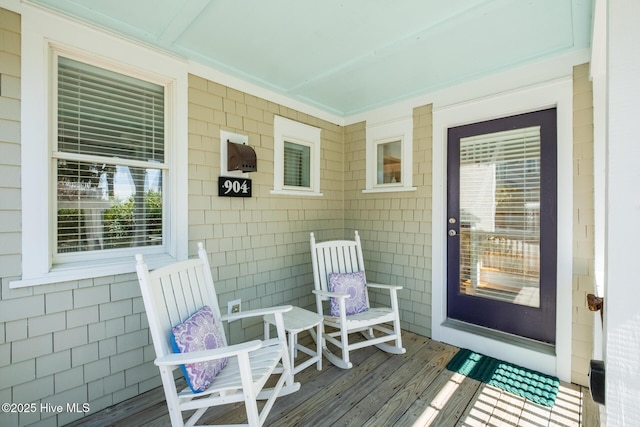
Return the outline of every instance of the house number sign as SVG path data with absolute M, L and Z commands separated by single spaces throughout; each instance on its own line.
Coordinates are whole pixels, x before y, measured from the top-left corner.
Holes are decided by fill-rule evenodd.
M 251 197 L 252 195 L 251 179 L 243 178 L 223 177 L 219 177 L 219 189 L 218 196 L 237 197 Z

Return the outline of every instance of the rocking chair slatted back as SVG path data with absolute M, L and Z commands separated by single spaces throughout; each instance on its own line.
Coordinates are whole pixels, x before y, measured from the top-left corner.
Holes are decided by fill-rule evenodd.
M 328 277 L 329 273 L 349 273 L 361 271 L 365 271 L 359 236 L 356 230 L 355 236 L 355 240 L 344 240 L 316 243 L 315 238 L 313 233 L 311 233 L 312 246 L 316 253 L 312 257 L 312 263 L 315 264 L 313 271 L 317 276 L 314 281 L 317 290 L 325 291 L 329 291 L 329 286 Z M 323 295 L 322 300 L 327 300 L 330 298 Z
M 201 260 L 201 257 L 176 264 L 169 265 L 149 272 L 149 280 L 147 286 L 141 288 L 150 323 L 154 322 L 161 327 L 151 328 L 151 330 L 156 356 L 161 357 L 173 353 L 169 334 L 160 334 L 160 331 L 170 331 L 172 327 L 179 324 L 206 304 L 211 308 L 216 318 L 220 320 L 220 314 L 217 297 L 209 283 L 212 283 L 209 270 Z M 199 248 L 199 256 L 207 256 L 204 247 L 200 243 Z M 158 286 L 162 289 L 155 292 L 153 286 Z M 151 304 L 146 304 L 147 299 L 151 300 Z M 226 346 L 226 337 L 222 336 Z

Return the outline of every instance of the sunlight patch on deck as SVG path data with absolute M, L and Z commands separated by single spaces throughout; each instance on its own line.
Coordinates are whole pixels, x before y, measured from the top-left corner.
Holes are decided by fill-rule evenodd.
M 428 407 L 413 424 L 413 427 L 426 426 L 430 426 L 437 417 L 439 413 L 446 405 L 453 396 L 460 385 L 466 378 L 464 375 L 454 373 L 451 377 L 432 401 Z

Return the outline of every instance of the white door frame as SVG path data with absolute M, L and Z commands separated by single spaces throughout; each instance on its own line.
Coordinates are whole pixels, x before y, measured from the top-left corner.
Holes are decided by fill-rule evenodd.
M 433 234 L 432 269 L 432 339 L 481 352 L 486 355 L 557 376 L 564 381 L 571 381 L 572 280 L 573 168 L 573 132 L 572 75 L 564 78 L 534 86 L 441 108 L 433 107 L 433 215 L 432 230 Z M 557 107 L 558 174 L 557 178 L 558 192 L 557 290 L 556 333 L 555 355 L 524 347 L 502 340 L 495 340 L 483 335 L 474 334 L 445 324 L 446 319 L 446 184 L 447 128 L 539 110 Z

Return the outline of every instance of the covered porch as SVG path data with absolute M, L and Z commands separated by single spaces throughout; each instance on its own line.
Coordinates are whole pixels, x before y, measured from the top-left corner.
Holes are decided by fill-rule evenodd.
M 295 379 L 302 384 L 299 392 L 278 399 L 267 420 L 267 426 L 438 426 L 599 426 L 598 408 L 591 398 L 588 388 L 562 381 L 555 405 L 550 408 L 530 402 L 520 397 L 447 370 L 446 365 L 459 349 L 404 330 L 403 341 L 408 353 L 401 355 L 390 355 L 371 346 L 353 353 L 354 368 L 347 370 L 338 369 L 323 359 L 323 371 L 317 371 L 314 365 L 297 374 Z M 70 426 L 171 426 L 161 386 L 77 421 Z M 206 424 L 224 424 L 241 423 L 246 416 L 242 405 L 212 408 L 200 420 Z M 310 336 L 302 335 L 301 342 L 310 341 Z M 299 361 L 309 356 L 299 353 Z
M 312 306 L 308 233 L 315 232 L 320 239 L 342 238 L 359 230 L 365 242 L 364 253 L 370 280 L 402 285 L 399 303 L 407 355 L 389 356 L 370 348 L 356 352 L 352 371 L 342 371 L 326 363 L 321 373 L 310 368 L 297 375 L 303 390 L 279 400 L 266 423 L 270 425 L 600 425 L 637 425 L 640 355 L 627 350 L 639 342 L 640 319 L 628 276 L 638 256 L 634 246 L 638 232 L 627 223 L 637 213 L 638 147 L 634 124 L 637 107 L 637 46 L 633 44 L 638 6 L 601 0 L 538 3 L 543 20 L 523 12 L 523 21 L 533 22 L 534 42 L 542 41 L 539 23 L 566 16 L 572 24 L 554 26 L 566 39 L 569 51 L 548 50 L 550 56 L 533 59 L 412 93 L 412 97 L 358 106 L 343 105 L 327 111 L 296 92 L 289 96 L 230 75 L 199 58 L 171 53 L 183 25 L 193 22 L 202 10 L 219 6 L 223 1 L 186 1 L 182 15 L 171 10 L 139 16 L 175 25 L 158 25 L 158 33 L 127 33 L 131 11 L 103 4 L 105 11 L 118 12 L 110 20 L 73 0 L 0 0 L 2 129 L 0 135 L 4 197 L 0 288 L 0 393 L 4 401 L 90 405 L 89 413 L 0 414 L 1 425 L 168 425 L 168 417 L 134 269 L 133 252 L 85 254 L 55 246 L 58 219 L 64 219 L 65 202 L 58 217 L 54 142 L 56 82 L 52 56 L 66 56 L 154 84 L 159 79 L 167 93 L 167 170 L 163 247 L 157 252 L 157 265 L 193 255 L 197 241 L 206 241 L 222 309 L 237 299 L 247 309 L 279 305 Z M 511 342 L 447 327 L 446 294 L 446 131 L 451 127 L 555 106 L 559 106 L 560 237 L 555 351 L 544 353 Z M 546 409 L 447 371 L 446 364 L 458 348 L 465 347 L 524 366 L 555 374 L 565 380 L 555 407 Z M 321 139 L 310 142 L 317 154 L 306 174 L 317 179 L 297 193 L 281 191 L 284 132 L 274 123 L 282 119 L 318 129 Z M 250 176 L 253 190 L 251 197 L 220 197 L 218 185 L 229 171 L 226 135 L 232 133 L 255 149 L 259 166 Z M 507 1 L 469 1 L 470 8 L 449 29 L 471 22 L 488 28 L 495 21 L 511 25 L 519 20 L 503 19 L 502 7 L 517 10 Z M 399 145 L 403 146 L 401 183 L 375 180 L 377 144 Z M 602 359 L 607 366 L 607 407 L 593 405 L 587 388 L 589 360 Z M 364 70 L 372 75 L 371 58 L 393 71 L 379 74 L 387 82 L 407 82 L 398 72 L 416 69 L 382 55 L 348 55 L 363 59 Z M 320 80 L 349 105 L 356 84 L 369 80 L 338 76 Z M 488 269 L 477 275 L 477 290 L 511 299 L 530 297 L 528 287 L 486 288 Z M 398 38 L 397 28 L 377 25 L 394 31 L 377 45 L 390 46 L 395 39 L 420 47 L 428 38 L 406 26 L 408 38 Z M 233 328 L 230 341 L 250 339 L 261 334 L 262 324 Z M 591 313 L 585 303 L 588 292 L 607 297 L 604 315 Z M 438 37 L 439 41 L 455 40 L 492 65 L 493 42 L 485 55 L 463 37 Z M 477 60 L 460 67 L 461 56 L 438 44 L 446 63 L 466 73 Z M 206 414 L 204 422 L 238 421 L 240 409 Z M 279 49 L 304 66 L 294 53 L 333 52 L 329 49 L 288 49 L 289 33 Z M 255 12 L 256 26 L 240 34 L 256 39 L 258 23 L 273 28 L 273 20 Z M 344 11 L 315 21 L 324 29 L 327 22 L 351 25 Z M 74 234 L 100 241 L 90 230 L 94 212 L 87 212 L 85 225 Z M 263 64 L 237 47 L 249 44 L 238 38 L 230 52 Z M 502 267 L 509 258 L 493 251 L 486 258 Z M 245 20 L 246 11 L 234 4 L 241 18 L 222 20 L 230 26 Z M 374 12 L 386 21 L 389 17 L 362 3 L 357 14 Z M 190 38 L 199 42 L 225 39 L 208 34 Z M 437 55 L 412 55 L 437 63 Z M 77 211 L 90 210 L 80 200 Z M 328 77 L 314 68 L 313 75 Z

